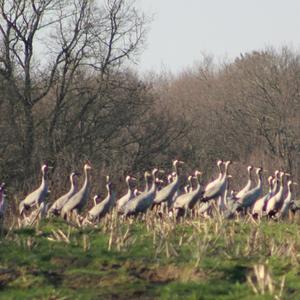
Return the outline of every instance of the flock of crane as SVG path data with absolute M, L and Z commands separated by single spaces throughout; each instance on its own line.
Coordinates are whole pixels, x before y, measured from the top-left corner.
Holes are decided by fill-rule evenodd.
M 49 192 L 47 174 L 49 168 L 46 164 L 42 166 L 42 180 L 41 185 L 22 200 L 19 205 L 19 211 L 21 218 L 27 219 L 26 211 L 35 212 L 35 216 L 60 216 L 65 219 L 80 218 L 82 223 L 94 223 L 98 221 L 115 208 L 119 214 L 125 217 L 134 216 L 146 213 L 149 209 L 153 209 L 158 215 L 178 218 L 185 217 L 189 214 L 207 217 L 213 216 L 216 211 L 226 218 L 233 218 L 238 215 L 250 215 L 254 218 L 270 217 L 275 218 L 286 218 L 292 205 L 292 185 L 296 183 L 291 180 L 288 173 L 276 170 L 273 176 L 269 176 L 268 181 L 269 189 L 267 193 L 263 195 L 263 168 L 247 167 L 248 180 L 244 188 L 237 192 L 233 191 L 229 192 L 229 185 L 232 177 L 229 173 L 229 167 L 233 162 L 218 160 L 217 165 L 219 174 L 217 178 L 202 188 L 200 182 L 201 172 L 197 170 L 193 175 L 187 177 L 187 184 L 183 186 L 179 171 L 182 161 L 173 160 L 174 171 L 167 176 L 167 183 L 160 179 L 159 173 L 164 172 L 156 168 L 151 172 L 146 171 L 144 175 L 145 179 L 145 188 L 142 192 L 135 188 L 135 178 L 131 176 L 126 176 L 126 182 L 128 189 L 127 193 L 118 200 L 108 175 L 106 179 L 107 196 L 101 202 L 98 195 L 94 196 L 94 204 L 84 218 L 80 215 L 89 198 L 90 177 L 88 172 L 92 168 L 89 162 L 84 164 L 84 183 L 79 190 L 78 185 L 78 173 L 74 172 L 70 174 L 71 189 L 64 195 L 59 198 L 50 206 L 46 199 Z M 5 215 L 5 192 L 4 183 L 0 187 L 0 217 Z M 252 169 L 255 169 L 256 177 L 256 183 L 252 178 Z

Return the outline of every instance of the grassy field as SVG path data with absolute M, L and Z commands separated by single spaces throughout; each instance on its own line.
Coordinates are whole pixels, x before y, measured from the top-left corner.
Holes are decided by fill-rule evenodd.
M 300 227 L 297 221 L 276 222 L 272 221 L 254 222 L 250 220 L 224 221 L 220 218 L 207 220 L 187 220 L 178 224 L 171 220 L 161 220 L 149 215 L 144 219 L 123 221 L 113 214 L 96 227 L 81 228 L 69 225 L 58 219 L 44 220 L 28 228 L 19 228 L 12 226 L 3 230 L 0 242 L 0 299 L 300 299 L 300 253 Z

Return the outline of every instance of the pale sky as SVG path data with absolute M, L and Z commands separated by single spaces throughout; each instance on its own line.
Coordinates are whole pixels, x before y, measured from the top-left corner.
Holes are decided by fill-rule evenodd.
M 144 11 L 146 15 L 154 15 L 148 35 L 146 48 L 142 54 L 137 69 L 142 72 L 151 71 L 159 72 L 165 69 L 176 72 L 192 65 L 201 59 L 201 53 L 213 54 L 218 61 L 226 58 L 231 59 L 243 53 L 271 46 L 278 48 L 284 45 L 290 46 L 296 49 L 300 49 L 300 0 L 136 0 L 136 5 Z

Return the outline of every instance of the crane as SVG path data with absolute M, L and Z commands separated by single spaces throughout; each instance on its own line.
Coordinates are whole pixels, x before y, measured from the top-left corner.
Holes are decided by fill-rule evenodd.
M 255 217 L 257 217 L 261 218 L 263 214 L 264 208 L 265 207 L 268 200 L 272 197 L 274 188 L 273 181 L 274 180 L 273 176 L 269 176 L 268 178 L 269 190 L 267 194 L 257 200 L 254 204 L 252 210 L 252 215 Z
M 106 182 L 107 195 L 105 199 L 99 203 L 94 206 L 93 208 L 89 210 L 88 215 L 88 219 L 93 221 L 98 220 L 103 217 L 111 210 L 114 205 L 115 201 L 115 194 L 112 190 L 112 183 L 109 178 L 109 176 L 107 176 L 106 180 L 107 184 Z
M 208 201 L 212 199 L 214 199 L 224 194 L 226 188 L 228 175 L 228 169 L 230 164 L 233 162 L 229 160 L 224 163 L 225 167 L 224 174 L 221 174 L 220 161 L 218 161 L 218 166 L 220 170 L 220 173 L 218 178 L 206 186 L 206 187 L 201 198 L 202 203 L 203 202 Z
M 89 192 L 89 177 L 88 173 L 92 168 L 89 162 L 88 162 L 84 164 L 84 169 L 85 179 L 83 185 L 79 191 L 75 194 L 66 202 L 61 211 L 61 215 L 64 219 L 65 218 L 67 217 L 69 213 L 75 210 L 81 210 L 84 206 L 88 198 Z
M 290 174 L 281 171 L 279 175 L 280 181 L 279 189 L 277 193 L 272 196 L 269 200 L 267 204 L 266 210 L 266 214 L 270 216 L 273 216 L 280 208 L 284 192 L 284 175 L 288 175 Z
M 50 167 L 46 164 L 45 164 L 41 166 L 42 177 L 42 181 L 40 186 L 34 191 L 25 197 L 25 199 L 20 202 L 19 207 L 19 211 L 21 216 L 23 215 L 24 211 L 36 206 L 38 207 L 45 199 L 48 194 L 49 194 L 48 185 L 48 181 L 47 177 L 48 171 Z
M 71 186 L 69 191 L 65 194 L 59 198 L 53 203 L 48 212 L 50 214 L 60 215 L 61 210 L 66 203 L 67 203 L 70 198 L 78 192 L 78 178 L 79 174 L 75 172 L 72 172 L 69 177 L 70 179 Z
M 159 191 L 156 194 L 156 196 L 153 202 L 155 204 L 153 205 L 161 204 L 161 203 L 166 201 L 170 202 L 172 199 L 178 188 L 179 184 L 179 179 L 178 166 L 179 164 L 183 164 L 183 162 L 178 160 L 174 160 L 173 162 L 173 166 L 176 174 L 174 177 L 174 180 Z
M 262 175 L 263 169 L 262 167 L 258 167 L 260 168 L 256 168 L 256 174 L 258 179 L 257 184 L 254 188 L 251 189 L 240 198 L 237 200 L 238 206 L 238 208 L 242 208 L 246 209 L 252 206 L 255 202 L 259 198 L 262 193 L 263 189 Z
M 158 168 L 155 168 L 152 172 L 152 184 L 151 188 L 147 191 L 144 192 L 137 196 L 127 203 L 124 210 L 124 215 L 126 216 L 135 215 L 139 213 L 145 213 L 147 210 L 152 204 L 156 194 L 157 184 L 156 180 L 156 176 L 158 172 Z
M 293 180 L 289 180 L 287 183 L 287 194 L 284 200 L 283 199 L 283 204 L 279 212 L 279 216 L 282 218 L 284 218 L 288 216 L 288 213 L 292 198 L 292 193 L 291 188 L 292 184 L 297 185 L 297 183 L 292 181 Z
M 134 198 L 134 192 L 132 189 L 130 180 L 137 180 L 133 177 L 128 175 L 125 180 L 126 181 L 127 189 L 127 193 L 119 199 L 117 201 L 117 211 L 120 213 L 122 213 L 126 204 L 133 198 Z
M 194 175 L 196 179 L 197 183 L 197 185 L 195 189 L 190 191 L 190 192 L 180 195 L 175 201 L 174 205 L 173 206 L 175 210 L 175 214 L 177 218 L 178 217 L 180 212 L 186 212 L 188 208 L 192 210 L 198 200 L 201 192 L 200 177 L 202 174 L 200 171 L 196 170 Z
M 217 184 L 218 184 L 221 179 L 222 179 L 223 175 L 221 167 L 224 162 L 222 161 L 224 160 L 218 160 L 217 163 L 217 167 L 219 171 L 219 176 L 214 180 L 206 185 L 205 190 L 205 191 L 209 191 L 211 189 Z
M 247 168 L 248 175 L 248 179 L 247 183 L 243 189 L 239 191 L 236 195 L 237 198 L 242 198 L 249 190 L 250 192 L 252 182 L 251 177 L 251 172 L 253 168 L 252 164 L 251 166 L 250 164 Z

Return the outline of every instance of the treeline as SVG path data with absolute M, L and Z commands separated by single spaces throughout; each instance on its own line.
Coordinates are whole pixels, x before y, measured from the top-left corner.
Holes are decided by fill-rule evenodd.
M 300 175 L 298 170 L 300 145 L 299 119 L 300 113 L 300 67 L 299 54 L 286 48 L 276 51 L 271 49 L 242 55 L 232 62 L 217 64 L 209 57 L 193 67 L 176 75 L 164 74 L 140 77 L 128 67 L 128 61 L 135 60 L 142 49 L 149 23 L 146 17 L 135 8 L 134 2 L 125 0 L 105 0 L 100 7 L 88 0 L 57 1 L 0 0 L 0 115 L 1 138 L 0 143 L 0 169 L 1 179 L 23 193 L 40 177 L 40 165 L 46 160 L 53 166 L 52 183 L 56 188 L 53 192 L 54 197 L 68 182 L 68 174 L 75 169 L 80 171 L 84 160 L 88 159 L 92 162 L 95 181 L 102 175 L 110 174 L 117 183 L 128 173 L 142 176 L 143 171 L 156 165 L 170 169 L 171 159 L 178 158 L 185 161 L 187 170 L 197 167 L 205 171 L 206 178 L 210 177 L 216 161 L 221 158 L 234 160 L 239 163 L 239 167 L 233 168 L 234 176 L 242 179 L 246 164 L 262 165 L 271 172 L 276 168 L 282 168 L 291 172 L 297 179 Z M 234 180 L 242 184 L 243 180 Z

